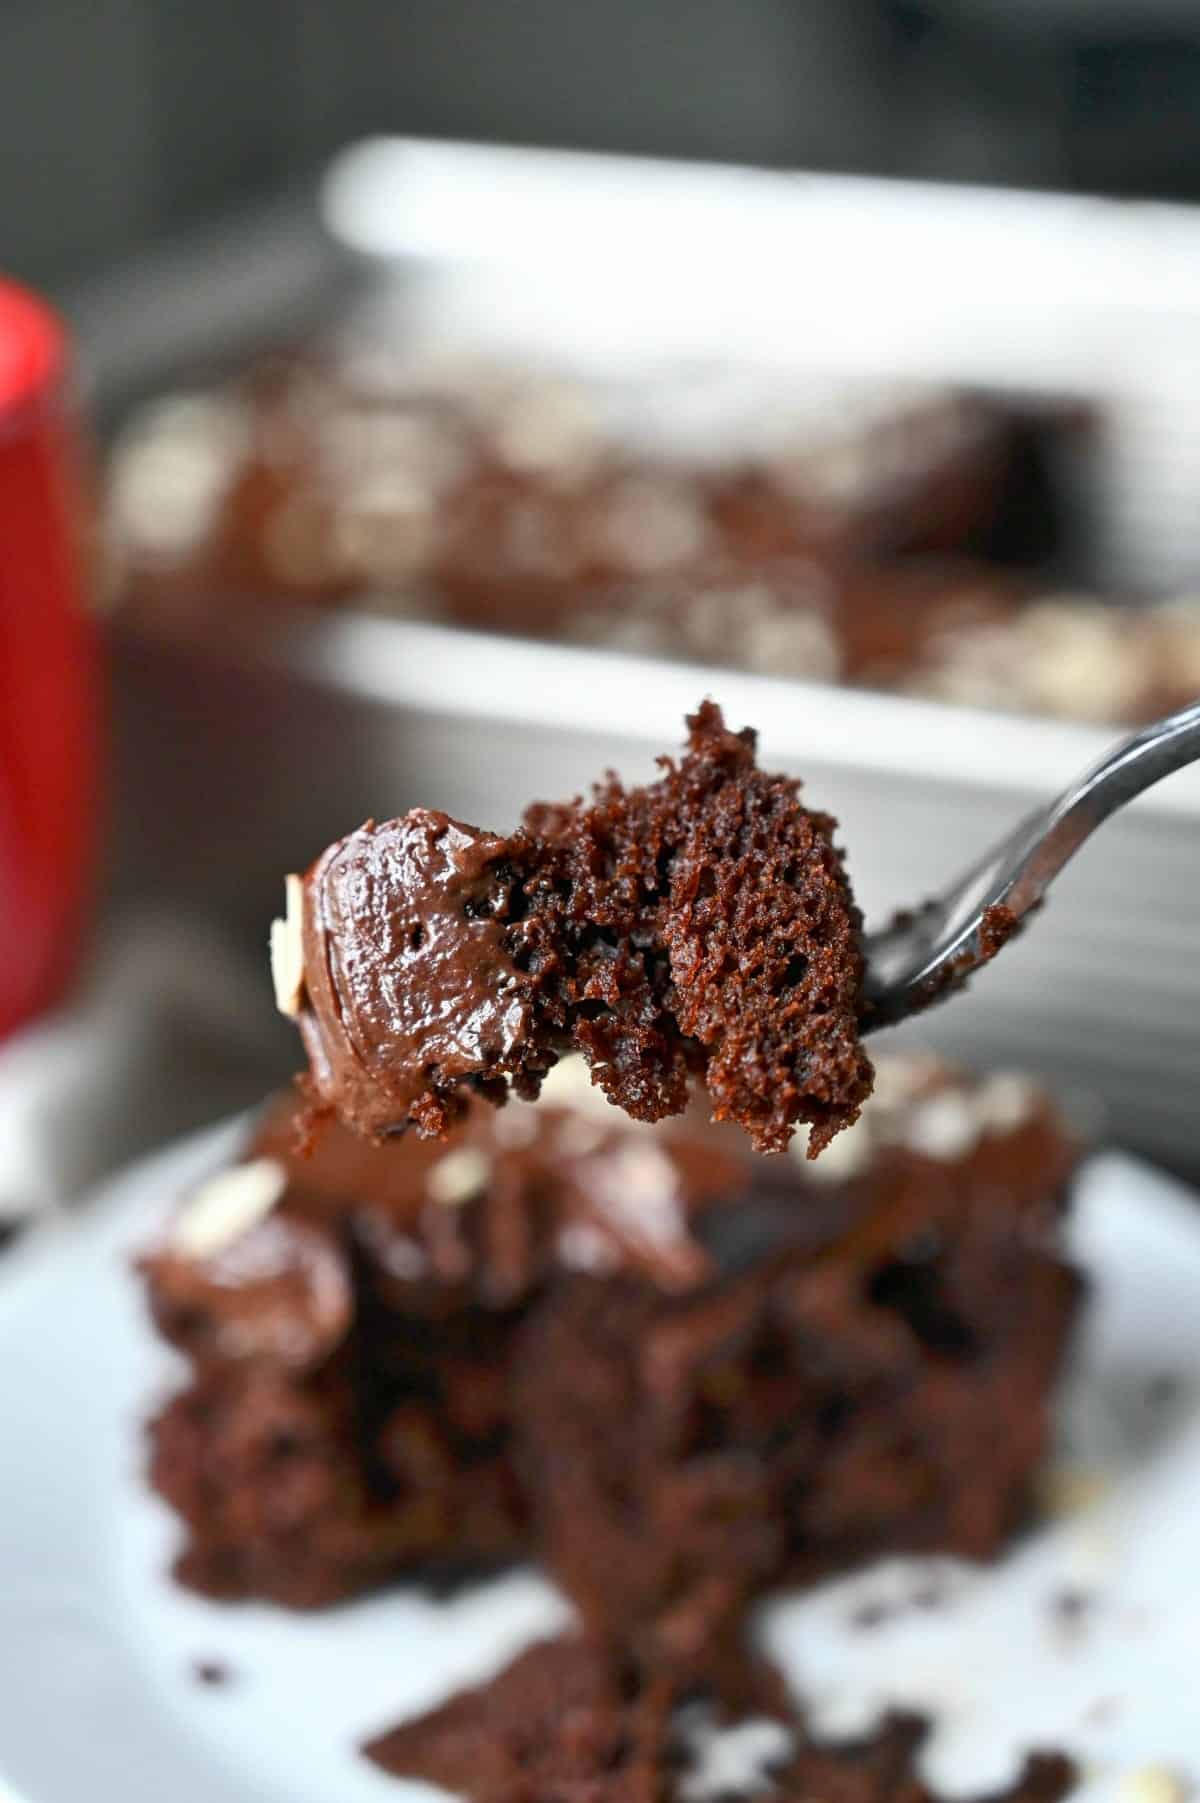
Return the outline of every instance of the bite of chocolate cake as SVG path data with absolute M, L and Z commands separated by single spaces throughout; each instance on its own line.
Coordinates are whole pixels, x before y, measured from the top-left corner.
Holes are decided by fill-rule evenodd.
M 694 1077 L 706 1086 L 715 1117 L 743 1125 L 758 1151 L 782 1151 L 798 1123 L 808 1126 L 812 1155 L 854 1120 L 871 1087 L 871 1066 L 858 1038 L 862 980 L 861 925 L 828 816 L 801 805 L 796 781 L 757 769 L 753 731 L 728 731 L 718 708 L 707 701 L 690 720 L 686 753 L 651 784 L 628 789 L 610 775 L 589 800 L 531 807 L 518 831 L 502 838 L 422 808 L 380 825 L 371 822 L 327 850 L 302 879 L 289 879 L 289 915 L 272 934 L 277 999 L 299 1021 L 319 1101 L 361 1132 L 378 1135 L 414 1124 L 423 1133 L 444 1134 L 474 1092 L 500 1102 L 510 1088 L 530 1099 L 559 1055 L 580 1049 L 603 1092 L 636 1120 L 653 1121 L 682 1112 Z

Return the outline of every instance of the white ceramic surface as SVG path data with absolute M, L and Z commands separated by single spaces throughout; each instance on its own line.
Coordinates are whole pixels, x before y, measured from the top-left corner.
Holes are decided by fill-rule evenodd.
M 502 1663 L 519 1645 L 563 1620 L 563 1606 L 537 1577 L 519 1573 L 442 1604 L 402 1591 L 316 1617 L 206 1604 L 175 1589 L 165 1576 L 175 1525 L 139 1483 L 139 1422 L 174 1370 L 147 1328 L 127 1259 L 169 1199 L 225 1153 L 232 1128 L 174 1147 L 126 1174 L 82 1221 L 12 1256 L 0 1273 L 0 1792 L 4 1803 L 384 1803 L 434 1793 L 384 1780 L 354 1754 L 356 1740 Z M 887 1701 L 927 1705 L 939 1719 L 929 1770 L 954 1791 L 1003 1780 L 1021 1746 L 1065 1745 L 1087 1761 L 1086 1803 L 1104 1803 L 1130 1769 L 1161 1761 L 1200 1779 L 1200 1604 L 1200 1215 L 1185 1192 L 1130 1159 L 1099 1158 L 1085 1176 L 1076 1223 L 1076 1250 L 1094 1279 L 1094 1302 L 1061 1414 L 1075 1469 L 1104 1472 L 1108 1488 L 1090 1510 L 1038 1530 L 992 1573 L 947 1572 L 951 1599 L 935 1611 L 905 1604 L 930 1567 L 896 1561 L 768 1609 L 763 1632 L 830 1727 L 861 1723 Z M 1078 1632 L 1066 1633 L 1052 1603 L 1065 1588 L 1089 1597 Z M 1146 1402 L 1147 1385 L 1162 1371 L 1182 1376 L 1181 1395 L 1164 1406 Z M 867 1631 L 850 1620 L 863 1604 L 900 1603 L 884 1624 Z M 229 1682 L 205 1687 L 192 1671 L 197 1659 L 226 1664 Z

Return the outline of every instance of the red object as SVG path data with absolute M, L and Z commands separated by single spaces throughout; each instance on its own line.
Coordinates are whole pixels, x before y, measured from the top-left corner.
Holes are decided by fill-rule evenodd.
M 67 343 L 61 323 L 35 296 L 0 280 L 0 1039 L 58 997 L 79 953 L 92 860 L 96 806 L 98 681 L 96 637 L 84 603 L 85 508 L 82 458 L 67 393 Z

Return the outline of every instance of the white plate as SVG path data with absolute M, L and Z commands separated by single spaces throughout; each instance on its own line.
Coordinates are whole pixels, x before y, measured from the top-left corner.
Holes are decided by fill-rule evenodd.
M 165 1576 L 175 1525 L 141 1485 L 139 1423 L 176 1368 L 148 1331 L 127 1259 L 172 1196 L 227 1152 L 231 1129 L 189 1141 L 126 1174 L 82 1223 L 16 1255 L 0 1284 L 0 1771 L 18 1803 L 381 1803 L 434 1793 L 381 1778 L 353 1750 L 361 1738 L 501 1665 L 520 1645 L 564 1620 L 563 1604 L 535 1576 L 517 1573 L 444 1604 L 401 1591 L 316 1617 L 206 1604 L 174 1588 Z M 940 1720 L 928 1769 L 955 1791 L 1004 1780 L 1027 1745 L 1062 1745 L 1088 1761 L 1087 1803 L 1101 1803 L 1121 1773 L 1150 1761 L 1200 1773 L 1200 1300 L 1200 1217 L 1186 1191 L 1115 1155 L 1094 1161 L 1084 1179 L 1076 1226 L 1076 1251 L 1095 1279 L 1094 1303 L 1062 1412 L 1076 1461 L 1113 1479 L 1107 1495 L 1088 1512 L 1038 1531 L 991 1573 L 953 1572 L 953 1600 L 935 1611 L 906 1607 L 869 1633 L 849 1621 L 861 1604 L 910 1596 L 919 1567 L 898 1560 L 767 1611 L 766 1637 L 830 1726 L 852 1726 L 889 1701 L 929 1706 Z M 1066 1635 L 1050 1604 L 1067 1587 L 1093 1598 L 1078 1633 Z M 1145 1402 L 1146 1385 L 1162 1371 L 1184 1377 L 1182 1400 L 1157 1410 Z M 220 1660 L 229 1682 L 205 1687 L 194 1675 L 195 1660 Z

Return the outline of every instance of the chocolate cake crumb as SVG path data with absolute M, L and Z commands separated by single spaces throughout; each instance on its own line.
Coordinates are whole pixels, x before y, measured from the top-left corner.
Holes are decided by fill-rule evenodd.
M 1077 1641 L 1084 1632 L 1094 1607 L 1095 1598 L 1089 1593 L 1074 1587 L 1064 1587 L 1050 1599 L 1049 1608 L 1054 1625 L 1064 1640 Z
M 1002 904 L 993 904 L 985 909 L 982 916 L 980 930 L 980 960 L 985 963 L 991 961 L 1015 935 L 1020 930 L 1021 922 L 1011 909 Z
M 855 1120 L 871 1088 L 872 1069 L 858 1038 L 863 968 L 861 926 L 828 816 L 801 806 L 798 782 L 757 769 L 753 731 L 730 732 L 717 706 L 707 700 L 689 720 L 689 743 L 679 762 L 663 757 L 658 781 L 628 790 L 611 774 L 586 802 L 534 805 L 518 832 L 504 839 L 425 809 L 361 829 L 328 849 L 303 879 L 300 932 L 303 978 L 298 1017 L 316 1093 L 350 1125 L 375 1136 L 413 1125 L 424 1135 L 443 1135 L 475 1092 L 500 1103 L 509 1087 L 531 1099 L 560 1054 L 581 1049 L 605 1095 L 635 1119 L 651 1122 L 684 1110 L 692 1076 L 704 1081 L 716 1118 L 743 1125 L 758 1151 L 782 1151 L 799 1123 L 808 1125 L 810 1157 Z
M 944 1578 L 929 1577 L 923 1579 L 911 1592 L 909 1600 L 912 1607 L 919 1610 L 929 1612 L 940 1610 L 948 1604 L 951 1594 L 950 1586 Z
M 872 1600 L 859 1605 L 849 1614 L 848 1625 L 857 1631 L 872 1631 L 882 1626 L 893 1618 L 896 1613 L 894 1606 L 881 1600 Z
M 978 951 L 971 947 L 946 961 L 914 991 L 907 1007 L 908 1014 L 916 1014 L 944 1001 L 963 990 L 978 970 L 992 961 L 1005 946 L 1022 932 L 1029 918 L 1042 904 L 1038 902 L 1019 917 L 1003 903 L 993 904 L 984 909 L 980 921 Z M 914 910 L 899 910 L 892 917 L 888 930 L 893 931 L 910 928 L 924 917 L 936 920 L 941 911 L 942 903 L 935 899 Z
M 229 1667 L 221 1660 L 209 1658 L 197 1658 L 192 1662 L 191 1673 L 196 1682 L 207 1687 L 220 1687 L 229 1683 L 232 1675 Z
M 736 1797 L 794 1803 L 834 1797 L 847 1803 L 936 1803 L 917 1770 L 929 1724 L 914 1715 L 890 1714 L 869 1735 L 831 1744 L 815 1740 L 776 1670 L 737 1650 L 721 1646 L 686 1676 L 647 1672 L 583 1639 L 568 1638 L 532 1646 L 490 1682 L 458 1693 L 445 1704 L 372 1740 L 363 1751 L 386 1772 L 456 1791 L 476 1803 L 566 1803 L 692 1803 Z M 1059 1803 L 1077 1779 L 1073 1764 L 1060 1754 L 1033 1754 L 1011 1785 L 988 1803 Z

